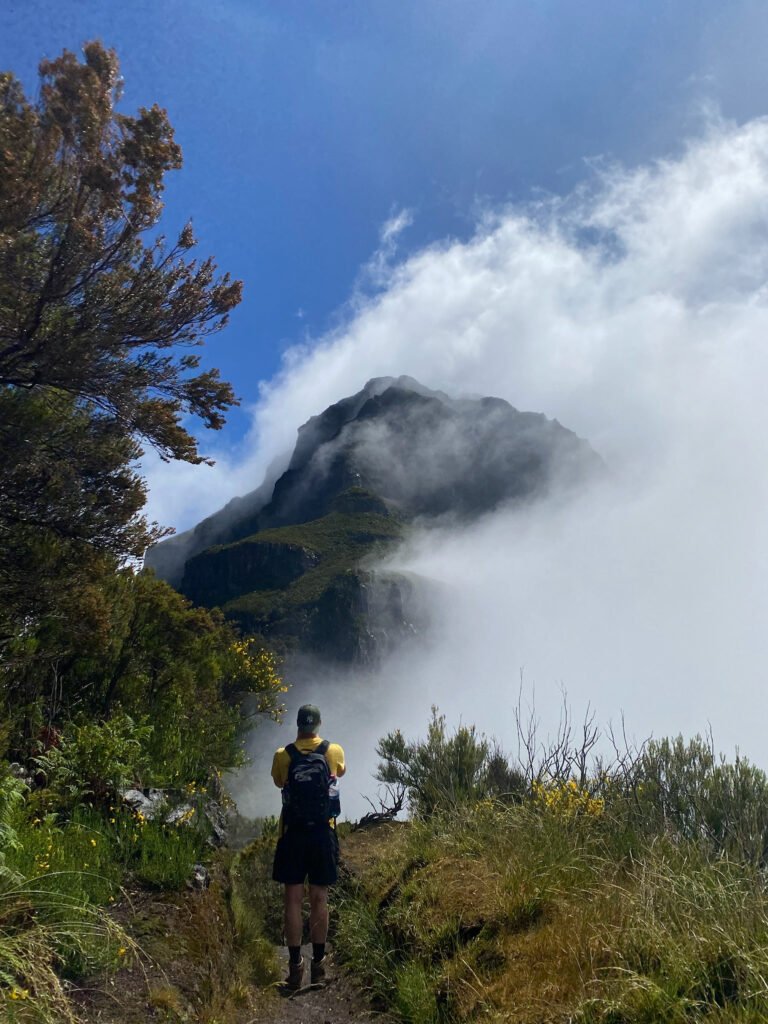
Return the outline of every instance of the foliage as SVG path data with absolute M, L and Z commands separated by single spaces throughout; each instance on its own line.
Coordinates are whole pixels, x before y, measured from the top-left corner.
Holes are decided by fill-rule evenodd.
M 181 154 L 165 112 L 155 105 L 132 116 L 116 111 L 122 85 L 115 53 L 94 42 L 85 44 L 82 61 L 71 53 L 41 63 L 38 98 L 31 100 L 11 73 L 0 73 L 0 683 L 5 709 L 0 731 L 0 753 L 16 763 L 0 762 L 0 1015 L 3 1020 L 76 1021 L 63 979 L 118 968 L 135 953 L 135 946 L 108 915 L 127 883 L 175 891 L 185 886 L 194 863 L 209 856 L 208 829 L 192 810 L 172 823 L 147 819 L 118 800 L 119 791 L 132 783 L 161 785 L 195 804 L 207 781 L 242 762 L 242 733 L 261 715 L 279 716 L 284 688 L 275 658 L 227 624 L 219 613 L 197 608 L 135 564 L 149 543 L 165 533 L 142 517 L 146 494 L 136 463 L 147 443 L 164 459 L 204 461 L 188 423 L 192 417 L 217 430 L 236 397 L 215 369 L 200 371 L 200 356 L 187 351 L 221 328 L 240 299 L 241 285 L 189 255 L 196 243 L 189 224 L 170 245 L 157 232 L 166 173 L 181 166 Z M 235 940 L 221 922 L 222 894 L 203 894 L 188 948 L 201 957 L 199 1004 L 226 1005 Z
M 74 1020 L 73 1012 L 60 978 L 80 976 L 101 968 L 115 968 L 134 950 L 134 945 L 102 908 L 117 892 L 120 876 L 105 845 L 94 839 L 94 832 L 77 821 L 66 827 L 57 826 L 52 816 L 32 819 L 26 805 L 15 803 L 13 818 L 14 833 L 18 841 L 5 849 L 5 861 L 0 870 L 0 1001 L 10 1004 L 23 1001 L 28 1018 L 45 1022 Z M 106 867 L 108 875 L 100 873 Z
M 376 776 L 382 783 L 406 789 L 413 813 L 425 818 L 439 810 L 482 799 L 490 796 L 514 796 L 521 791 L 522 776 L 510 771 L 504 757 L 483 737 L 478 736 L 474 726 L 459 726 L 452 735 L 447 735 L 445 718 L 433 707 L 426 740 L 406 741 L 399 729 L 381 739 L 377 747 L 377 754 L 381 759 Z
M 38 666 L 38 675 L 71 652 L 73 643 L 87 637 L 95 609 L 90 609 L 92 584 L 126 558 L 141 556 L 148 544 L 162 534 L 141 517 L 146 491 L 134 465 L 145 440 L 164 457 L 201 462 L 196 441 L 183 422 L 189 414 L 218 429 L 235 396 L 214 370 L 199 371 L 199 356 L 183 352 L 223 326 L 240 297 L 240 283 L 217 277 L 213 262 L 188 259 L 195 241 L 188 225 L 173 246 L 155 235 L 166 173 L 181 166 L 181 154 L 165 112 L 156 106 L 132 116 L 116 112 L 121 82 L 116 54 L 95 41 L 85 45 L 81 62 L 70 51 L 40 64 L 40 90 L 36 102 L 28 99 L 12 73 L 0 73 L 0 650 L 11 664 Z
M 586 789 L 581 789 L 573 778 L 564 783 L 547 785 L 534 781 L 532 788 L 532 795 L 534 802 L 539 804 L 544 808 L 566 819 L 571 819 L 579 815 L 588 815 L 594 817 L 599 817 L 603 815 L 605 810 L 605 800 L 601 797 L 595 797 Z
M 95 620 L 88 601 L 92 580 L 112 568 L 112 559 L 143 552 L 148 530 L 138 515 L 145 498 L 145 487 L 130 464 L 139 450 L 120 424 L 77 406 L 75 399 L 61 391 L 28 391 L 0 386 L 0 575 L 0 650 L 11 663 L 40 662 L 47 657 L 59 657 L 80 639 L 86 640 Z
M 148 768 L 147 741 L 153 730 L 144 723 L 138 723 L 125 713 L 116 713 L 108 721 L 72 724 L 64 733 L 56 746 L 34 759 L 35 765 L 44 772 L 47 787 L 63 802 L 76 802 L 87 796 L 103 803 L 110 799 L 114 800 L 121 789 L 138 783 Z
M 0 384 L 33 392 L 51 388 L 61 390 L 122 425 L 124 432 L 144 437 L 168 457 L 199 461 L 195 440 L 179 421 L 182 414 L 192 413 L 214 428 L 222 425 L 221 412 L 235 401 L 230 387 L 219 380 L 217 371 L 191 374 L 200 365 L 198 356 L 178 355 L 179 346 L 198 344 L 205 335 L 221 328 L 240 297 L 240 286 L 226 275 L 217 281 L 212 260 L 186 262 L 186 254 L 195 244 L 190 225 L 168 249 L 161 238 L 143 240 L 160 219 L 165 173 L 181 167 L 181 154 L 165 112 L 156 105 L 131 116 L 116 112 L 122 86 L 116 54 L 95 41 L 84 45 L 82 63 L 71 51 L 40 63 L 40 99 L 31 104 L 11 73 L 0 75 L 0 259 L 2 266 L 0 297 Z
M 206 780 L 212 769 L 230 769 L 243 761 L 242 734 L 263 715 L 278 716 L 285 689 L 275 657 L 247 638 L 241 638 L 219 613 L 195 608 L 168 585 L 149 574 L 126 569 L 104 578 L 95 596 L 100 626 L 75 646 L 68 659 L 55 660 L 41 676 L 38 665 L 6 666 L 3 675 L 10 706 L 16 757 L 40 756 L 39 743 L 50 748 L 52 733 L 59 736 L 60 747 L 43 751 L 45 770 L 55 770 L 56 785 L 60 789 L 68 759 L 73 770 L 68 784 L 104 796 L 120 774 L 127 780 L 165 787 Z M 134 746 L 128 750 L 114 749 L 114 766 L 107 747 L 128 729 L 126 716 L 135 723 L 140 751 Z M 92 776 L 77 773 L 91 771 L 77 751 L 86 742 L 97 745 L 104 763 Z M 200 708 L 205 708 L 205 721 L 201 721 Z
M 536 801 L 511 804 L 486 801 L 386 829 L 353 833 L 346 841 L 344 855 L 352 870 L 334 910 L 340 916 L 335 944 L 346 962 L 401 1020 L 458 1022 L 481 1019 L 514 1023 L 574 1020 L 586 1024 L 694 1024 L 707 1020 L 724 1024 L 765 1019 L 768 1014 L 768 888 L 764 876 L 749 865 L 711 855 L 697 842 L 648 836 L 634 847 L 632 858 L 622 858 L 624 821 L 582 813 L 573 819 Z
M 0 871 L 2 871 L 5 861 L 5 851 L 19 849 L 20 841 L 14 823 L 19 807 L 23 804 L 28 788 L 25 782 L 12 774 L 4 764 L 0 768 Z
M 704 739 L 698 736 L 687 743 L 680 736 L 649 743 L 638 763 L 633 786 L 634 814 L 641 821 L 653 821 L 656 828 L 664 828 L 685 839 L 700 841 L 720 853 L 726 853 L 765 866 L 768 855 L 768 779 L 765 773 L 738 755 L 731 764 L 716 755 L 711 737 Z
M 235 855 L 231 867 L 232 891 L 231 902 L 235 927 L 242 947 L 248 959 L 250 979 L 261 985 L 273 983 L 277 980 L 279 971 L 275 956 L 275 946 L 281 944 L 283 937 L 283 917 L 282 894 L 270 879 L 276 837 L 268 831 Z
M 36 1021 L 45 1024 L 75 1023 L 76 1017 L 61 978 L 62 971 L 77 963 L 83 972 L 106 966 L 114 967 L 133 953 L 134 945 L 122 930 L 100 910 L 83 904 L 65 893 L 52 893 L 5 874 L 0 874 L 0 999 L 2 1020 Z

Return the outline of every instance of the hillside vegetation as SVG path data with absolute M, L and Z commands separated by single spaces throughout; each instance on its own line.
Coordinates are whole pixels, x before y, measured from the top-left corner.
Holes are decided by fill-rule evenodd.
M 464 726 L 449 736 L 442 719 L 434 719 L 427 740 L 408 744 L 396 733 L 381 741 L 381 778 L 408 790 L 412 819 L 353 832 L 343 846 L 349 875 L 339 901 L 337 946 L 351 967 L 364 977 L 378 1001 L 412 1024 L 475 1021 L 602 1024 L 759 1023 L 768 1019 L 768 889 L 764 872 L 768 847 L 768 779 L 741 758 L 730 764 L 716 757 L 709 741 L 660 741 L 606 762 L 596 758 L 589 764 L 566 741 L 503 769 L 500 754 Z

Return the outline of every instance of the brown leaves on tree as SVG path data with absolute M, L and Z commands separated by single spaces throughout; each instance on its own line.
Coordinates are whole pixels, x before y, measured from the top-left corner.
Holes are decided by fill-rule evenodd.
M 241 283 L 217 274 L 213 260 L 186 260 L 195 242 L 189 225 L 173 246 L 147 235 L 159 220 L 165 173 L 181 166 L 181 153 L 164 110 L 156 106 L 129 117 L 114 110 L 121 88 L 116 54 L 94 41 L 85 46 L 83 62 L 70 52 L 40 65 L 41 86 L 39 103 L 30 104 L 13 75 L 0 75 L 0 386 L 26 389 L 57 388 L 115 420 L 127 432 L 152 444 L 163 457 L 202 462 L 194 437 L 181 425 L 181 416 L 193 414 L 214 430 L 222 426 L 226 410 L 237 402 L 231 388 L 214 369 L 196 375 L 197 361 L 179 355 L 180 347 L 199 346 L 206 336 L 221 329 L 241 297 Z

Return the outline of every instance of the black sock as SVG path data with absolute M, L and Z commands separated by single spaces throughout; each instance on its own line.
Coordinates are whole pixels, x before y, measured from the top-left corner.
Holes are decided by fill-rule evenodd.
M 290 963 L 294 965 L 298 965 L 301 961 L 301 946 L 288 946 L 289 955 L 289 959 Z
M 313 958 L 316 963 L 322 960 L 325 955 L 325 943 L 313 943 Z

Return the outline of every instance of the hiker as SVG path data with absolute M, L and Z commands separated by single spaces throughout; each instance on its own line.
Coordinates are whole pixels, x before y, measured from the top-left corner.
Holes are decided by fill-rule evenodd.
M 344 752 L 340 745 L 322 740 L 318 734 L 321 718 L 319 709 L 313 705 L 302 705 L 297 714 L 298 735 L 295 742 L 277 750 L 273 758 L 272 779 L 283 792 L 283 806 L 273 870 L 273 880 L 284 884 L 284 931 L 289 954 L 289 974 L 285 984 L 289 990 L 302 988 L 305 965 L 301 950 L 303 925 L 302 910 L 305 880 L 309 882 L 310 912 L 310 934 L 313 950 L 310 973 L 311 984 L 320 984 L 326 980 L 326 942 L 328 930 L 328 887 L 336 882 L 338 873 L 338 842 L 335 830 L 335 818 L 340 813 L 336 780 L 345 773 Z

